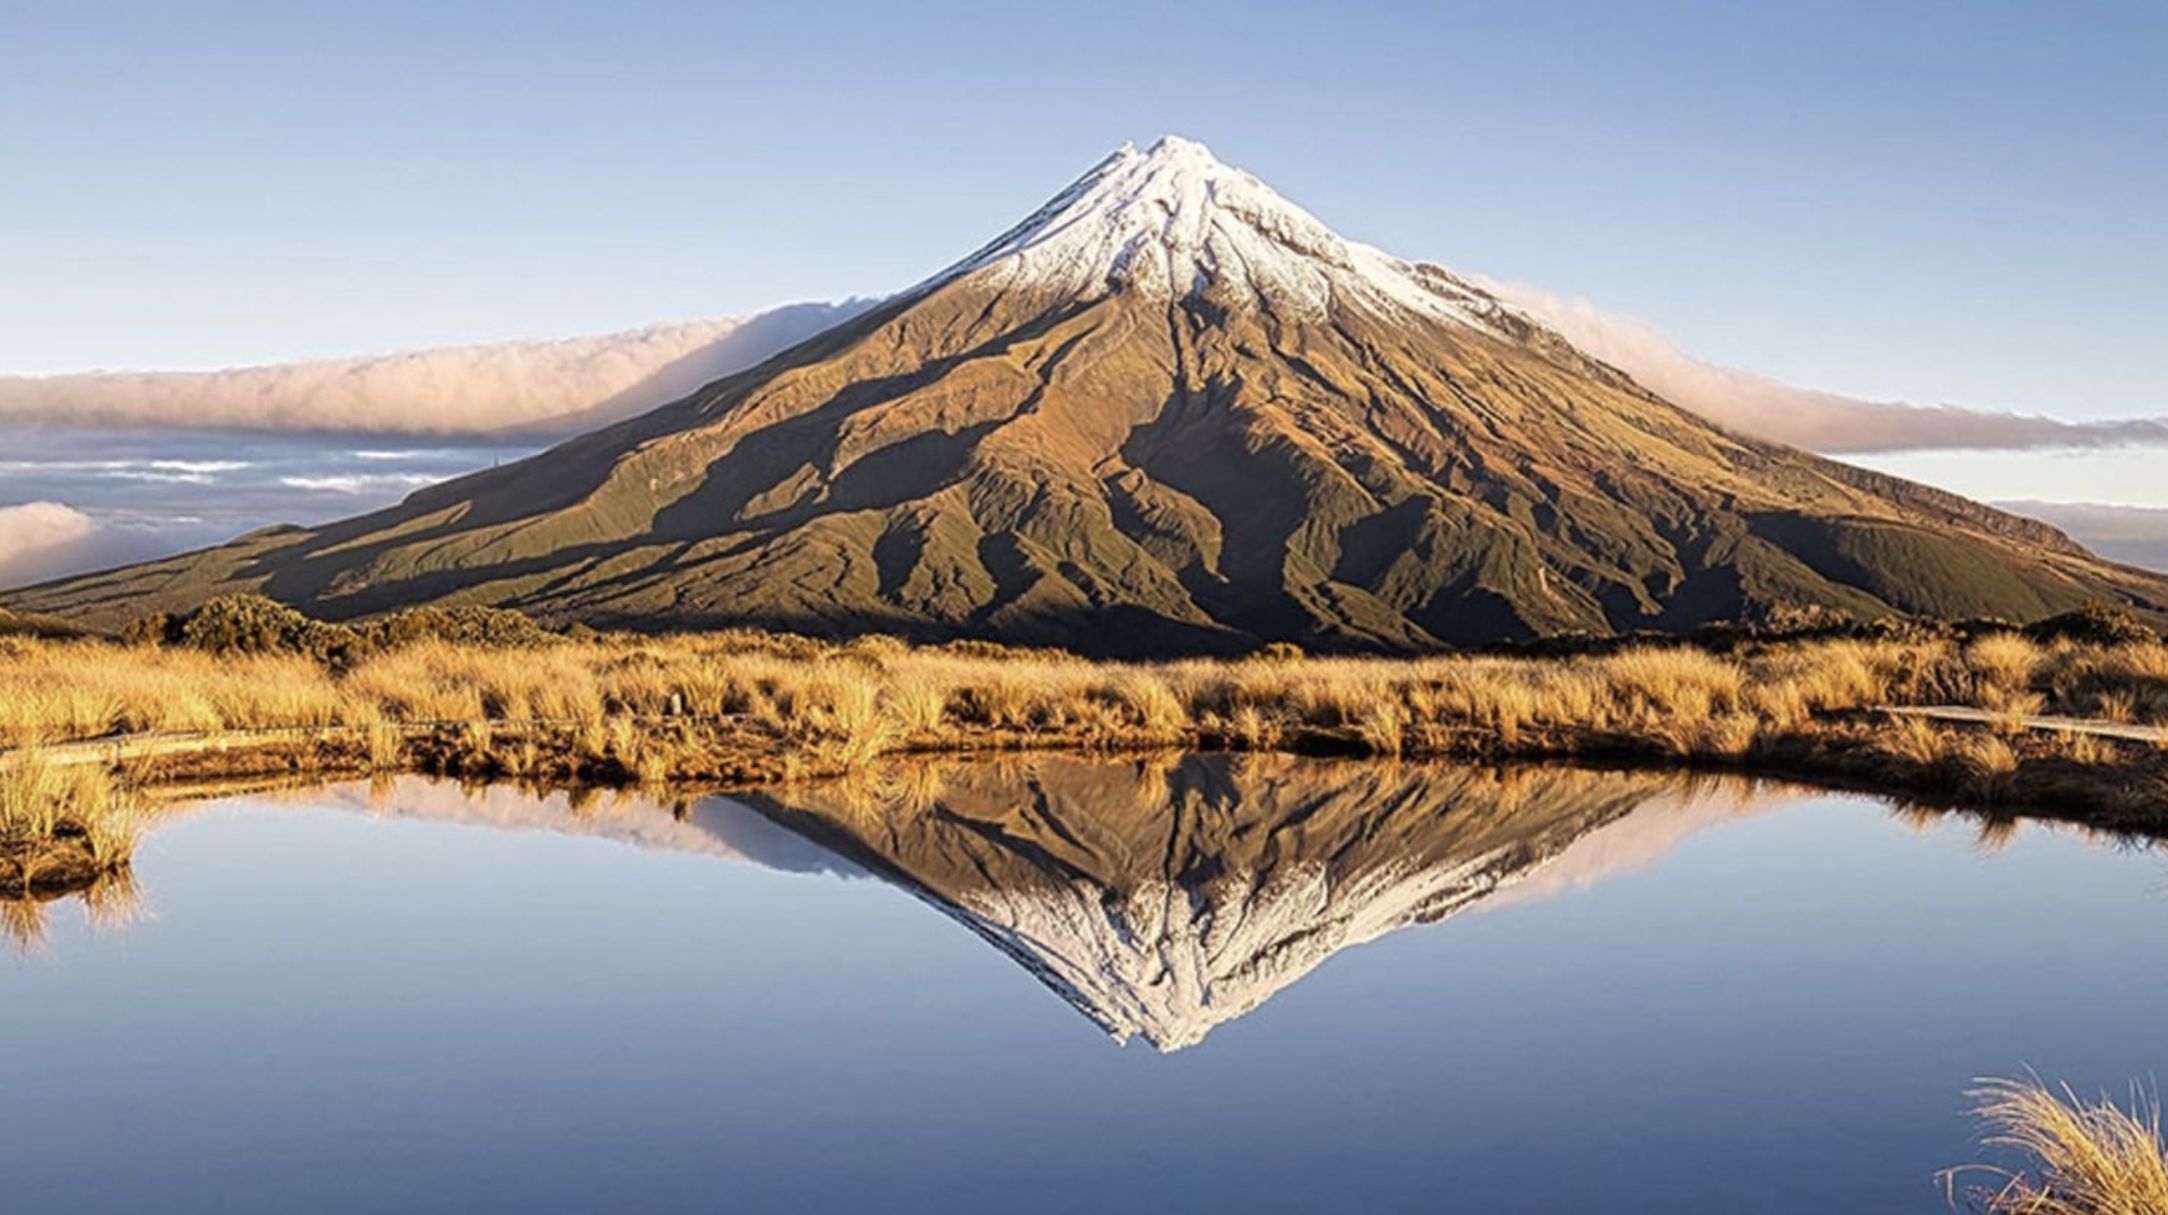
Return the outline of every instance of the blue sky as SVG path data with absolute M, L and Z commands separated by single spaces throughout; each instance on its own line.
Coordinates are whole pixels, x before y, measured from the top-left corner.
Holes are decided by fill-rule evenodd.
M 1345 231 L 1404 254 L 1576 294 L 1655 322 L 1704 355 L 1842 392 L 2086 416 L 2154 412 L 2168 404 L 2167 159 L 2158 148 L 2168 109 L 2168 6 L 1973 4 L 1394 5 L 694 5 L 10 4 L 0 25 L 0 159 L 12 166 L 0 213 L 0 372 L 46 372 L 100 366 L 208 366 L 501 337 L 583 332 L 903 286 L 990 235 L 1119 142 L 1176 130 L 1201 138 Z
M 1351 235 L 1401 254 L 1577 297 L 1652 323 L 1704 357 L 1842 394 L 2089 419 L 2168 414 L 2168 154 L 2167 5 L 1994 3 L 1288 4 L 546 4 L 0 3 L 0 376 L 104 368 L 208 368 L 511 338 L 572 335 L 899 289 L 995 235 L 1122 141 L 1190 134 Z M 2104 452 L 1897 453 L 1865 461 L 1974 496 L 2168 505 L 2158 447 Z M 294 502 L 286 517 L 337 509 Z

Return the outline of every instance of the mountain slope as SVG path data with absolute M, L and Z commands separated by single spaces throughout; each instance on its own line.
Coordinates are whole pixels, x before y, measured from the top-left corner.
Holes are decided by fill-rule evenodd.
M 1791 449 L 1732 436 L 1657 397 L 1464 280 L 1348 241 L 1198 145 L 1172 139 L 1116 153 L 1010 232 L 936 277 L 759 365 L 671 404 L 523 461 L 422 491 L 389 511 L 312 530 L 274 529 L 210 551 L 10 594 L 8 605 L 105 622 L 249 588 L 337 617 L 425 601 L 504 603 L 553 619 L 668 627 L 745 622 L 816 631 L 876 628 L 925 636 L 988 635 L 1110 653 L 1242 648 L 1272 638 L 1340 648 L 1396 650 L 1579 630 L 1679 628 L 1790 604 L 1868 617 L 1895 612 L 2031 617 L 2101 599 L 2161 612 L 2168 581 L 2099 561 L 2047 526 Z

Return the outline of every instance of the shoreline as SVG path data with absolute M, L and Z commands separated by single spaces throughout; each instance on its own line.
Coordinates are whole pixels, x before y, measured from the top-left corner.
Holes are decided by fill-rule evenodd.
M 1551 763 L 1734 774 L 1847 790 L 1925 807 L 2050 818 L 2132 835 L 2168 836 L 2168 646 L 2149 633 L 2096 638 L 1995 628 L 1755 639 L 1717 649 L 1652 645 L 1545 656 L 1313 657 L 1283 646 L 1246 658 L 1115 664 L 981 643 L 923 648 L 878 635 L 839 642 L 739 631 L 667 637 L 547 634 L 519 616 L 457 618 L 474 636 L 396 635 L 365 648 L 309 649 L 319 630 L 227 630 L 215 645 L 19 640 L 0 646 L 0 853 L 25 856 L 82 837 L 97 864 L 126 865 L 136 804 L 177 783 L 258 777 L 325 778 L 401 772 L 572 785 L 734 788 L 849 775 L 894 756 L 962 756 L 1061 751 L 1108 755 L 1181 750 L 1497 764 Z
M 2078 762 L 2060 754 L 2063 724 L 2027 724 L 2017 736 L 1998 734 L 1991 720 L 1947 722 L 1936 733 L 1999 740 L 2013 752 L 2015 767 L 1988 772 L 1946 754 L 1924 761 L 1895 757 L 1872 746 L 1882 717 L 1964 711 L 1939 707 L 1879 708 L 1817 722 L 1814 730 L 1758 739 L 1751 749 L 1735 754 L 1676 753 L 1649 737 L 1611 732 L 1562 730 L 1513 740 L 1475 730 L 1413 730 L 1396 755 L 1382 755 L 1352 729 L 1292 729 L 1266 747 L 1220 730 L 1117 743 L 1073 733 L 989 730 L 943 739 L 907 739 L 851 764 L 824 761 L 817 748 L 760 732 L 745 718 L 656 718 L 644 740 L 670 748 L 670 767 L 642 771 L 581 754 L 573 724 L 489 719 L 404 725 L 397 756 L 383 755 L 381 727 L 284 727 L 217 733 L 151 734 L 74 741 L 37 750 L 39 759 L 54 766 L 98 764 L 123 773 L 135 794 L 151 802 L 202 797 L 204 785 L 256 786 L 405 774 L 585 787 L 683 787 L 722 792 L 794 782 L 845 779 L 879 762 L 988 759 L 1035 753 L 1133 757 L 1173 751 L 1390 762 L 1514 765 L 1562 764 L 1584 768 L 1736 776 L 1868 795 L 1902 803 L 1993 818 L 2034 817 L 2141 835 L 2168 836 L 2168 751 L 2129 740 L 2127 763 Z M 27 752 L 0 752 L 0 773 Z M 489 736 L 478 748 L 477 728 Z

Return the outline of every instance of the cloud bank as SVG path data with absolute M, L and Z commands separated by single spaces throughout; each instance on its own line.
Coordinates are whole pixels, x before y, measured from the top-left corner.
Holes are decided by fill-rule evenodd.
M 1581 350 L 1628 373 L 1649 390 L 1734 431 L 1831 454 L 1968 449 L 2095 448 L 2168 442 L 2168 418 L 2079 422 L 1942 405 L 1927 406 L 1871 401 L 1798 387 L 1750 372 L 1707 362 L 1680 348 L 1671 338 L 1642 321 L 1598 310 L 1587 301 L 1478 277 L 1475 282 L 1562 335 Z
M 675 400 L 718 378 L 745 369 L 867 307 L 868 301 L 790 305 L 753 315 L 656 326 L 622 333 L 549 341 L 526 341 L 208 372 L 99 372 L 43 377 L 0 377 L 0 424 L 48 424 L 74 427 L 222 429 L 447 435 L 516 432 L 550 435 L 573 433 Z

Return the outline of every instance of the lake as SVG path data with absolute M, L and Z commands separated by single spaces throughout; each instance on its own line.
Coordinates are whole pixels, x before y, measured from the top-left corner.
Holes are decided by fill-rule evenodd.
M 1282 1211 L 1929 1212 L 1947 1209 L 1934 1171 L 1976 1158 L 1962 1092 L 1976 1076 L 2033 1070 L 2091 1091 L 2159 1073 L 2168 1062 L 2168 867 L 2159 853 L 2056 828 L 1903 812 L 1864 796 L 1638 774 L 1212 757 L 1041 759 L 901 767 L 866 780 L 664 803 L 634 795 L 474 789 L 414 778 L 206 801 L 166 811 L 139 849 L 135 890 L 9 910 L 15 948 L 0 947 L 0 1153 L 8 1211 Z

